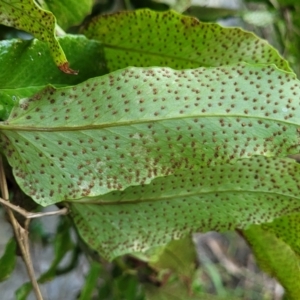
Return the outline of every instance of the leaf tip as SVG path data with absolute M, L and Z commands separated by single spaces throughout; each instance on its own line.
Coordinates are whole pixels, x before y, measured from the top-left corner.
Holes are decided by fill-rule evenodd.
M 58 68 L 63 72 L 67 74 L 76 75 L 78 75 L 79 71 L 78 70 L 74 70 L 69 67 L 69 63 L 67 62 L 64 63 L 59 65 Z

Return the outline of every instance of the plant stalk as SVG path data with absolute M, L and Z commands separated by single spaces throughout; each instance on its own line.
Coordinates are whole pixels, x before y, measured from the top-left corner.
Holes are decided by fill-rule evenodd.
M 10 206 L 6 204 L 4 206 L 6 210 L 14 231 L 17 241 L 19 245 L 24 262 L 31 282 L 33 287 L 34 292 L 36 296 L 37 300 L 43 300 L 43 298 L 40 290 L 35 276 L 31 258 L 30 255 L 29 242 L 28 235 L 28 231 L 21 226 L 16 219 Z M 2 157 L 0 155 L 0 186 L 2 194 L 3 200 L 9 202 L 9 196 L 6 178 L 5 176 Z

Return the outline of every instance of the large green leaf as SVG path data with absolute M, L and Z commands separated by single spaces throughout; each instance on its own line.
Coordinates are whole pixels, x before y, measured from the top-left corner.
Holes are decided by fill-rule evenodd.
M 1 67 L 0 78 L 0 103 L 3 107 L 0 107 L 0 119 L 6 119 L 11 111 L 12 107 L 22 98 L 29 97 L 50 83 L 55 86 L 73 85 L 81 82 L 91 77 L 102 75 L 107 73 L 104 62 L 103 51 L 101 43 L 93 40 L 89 40 L 83 36 L 75 36 L 67 35 L 59 39 L 59 40 L 65 52 L 68 56 L 74 67 L 80 70 L 79 76 L 70 76 L 59 71 L 56 67 L 51 58 L 49 50 L 45 43 L 38 40 L 26 41 L 16 40 L 0 41 L 0 63 Z
M 26 31 L 30 33 L 40 40 L 45 42 L 49 45 L 50 52 L 55 62 L 59 69 L 68 74 L 77 74 L 78 72 L 69 68 L 69 64 L 63 50 L 60 45 L 55 35 L 55 31 L 56 21 L 54 16 L 51 12 L 41 9 L 34 0 L 10 1 L 0 0 L 0 23 L 9 26 Z
M 43 0 L 42 3 L 42 7 L 46 9 L 51 11 L 55 16 L 59 25 L 64 29 L 67 29 L 72 26 L 80 24 L 89 13 L 91 13 L 92 8 L 94 0 L 79 0 L 81 1 L 75 0 Z
M 20 187 L 37 202 L 42 205 L 47 205 L 64 200 L 98 196 L 113 190 L 122 190 L 129 186 L 149 183 L 154 178 L 172 174 L 178 170 L 197 170 L 199 166 L 216 165 L 255 155 L 282 156 L 299 152 L 299 101 L 296 95 L 300 94 L 300 85 L 294 74 L 282 71 L 273 66 L 252 66 L 245 64 L 217 68 L 177 71 L 161 68 L 130 68 L 92 79 L 73 87 L 56 88 L 48 87 L 30 98 L 22 99 L 18 107 L 14 108 L 8 120 L 0 124 L 2 146 Z
M 115 192 L 92 199 L 85 198 L 70 203 L 71 213 L 79 232 L 85 241 L 108 259 L 130 252 L 140 252 L 156 246 L 163 245 L 173 239 L 177 239 L 196 231 L 221 230 L 231 230 L 237 228 L 246 228 L 250 225 L 268 222 L 283 215 L 292 213 L 300 209 L 299 184 L 299 177 L 300 165 L 293 160 L 269 158 L 259 156 L 248 159 L 242 159 L 233 164 L 229 164 L 213 167 L 204 167 L 194 171 L 185 170 L 166 177 L 154 179 L 149 185 L 130 187 L 121 192 Z
M 209 66 L 232 65 L 242 61 L 250 63 L 274 63 L 281 69 L 290 71 L 288 63 L 280 57 L 277 51 L 265 41 L 258 38 L 253 34 L 237 28 L 224 28 L 216 24 L 201 23 L 194 18 L 181 15 L 173 11 L 161 12 L 156 12 L 148 10 L 138 10 L 110 15 L 100 16 L 91 21 L 83 32 L 87 37 L 101 41 L 104 45 L 107 64 L 110 71 L 130 66 L 166 66 L 177 69 L 196 68 L 202 66 Z

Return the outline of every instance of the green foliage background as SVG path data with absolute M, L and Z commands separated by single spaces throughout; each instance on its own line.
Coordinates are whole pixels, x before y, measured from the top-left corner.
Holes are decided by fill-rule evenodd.
M 123 6 L 129 11 L 103 16 L 103 12 L 122 8 L 122 3 L 115 5 L 101 1 L 93 5 L 92 1 L 73 2 L 55 1 L 38 3 L 28 0 L 22 4 L 0 1 L 0 23 L 27 31 L 39 39 L 30 41 L 4 39 L 0 44 L 0 61 L 2 68 L 0 79 L 1 150 L 7 159 L 7 172 L 11 171 L 12 201 L 25 208 L 32 206 L 32 200 L 39 205 L 36 209 L 56 203 L 68 207 L 70 214 L 60 222 L 54 241 L 55 258 L 48 271 L 39 278 L 40 284 L 75 268 L 79 253 L 83 252 L 90 258 L 91 266 L 79 299 L 90 299 L 94 296 L 104 299 L 216 299 L 196 284 L 197 260 L 191 237 L 192 232 L 215 230 L 221 231 L 238 229 L 251 246 L 261 268 L 278 279 L 285 289 L 285 299 L 297 299 L 299 295 L 298 255 L 299 165 L 293 158 L 299 153 L 299 94 L 297 37 L 297 3 L 258 1 L 254 10 L 201 7 L 186 1 L 124 1 Z M 194 15 L 207 22 L 233 16 L 262 35 L 267 25 L 270 31 L 268 37 L 287 59 L 282 58 L 277 50 L 253 34 L 237 28 L 224 28 L 214 23 L 201 23 L 187 15 Z M 6 279 L 13 270 L 15 262 L 15 245 L 13 240 L 8 244 L 1 260 L 1 280 Z M 72 252 L 74 258 L 68 270 L 60 273 L 59 264 L 67 252 Z M 31 284 L 25 284 L 16 293 L 18 299 L 26 299 L 31 290 Z M 217 300 L 241 295 L 232 291 L 217 291 Z M 3 37 L 7 38 L 11 32 L 3 26 Z M 131 9 L 148 7 L 161 12 Z M 73 227 L 77 233 L 76 242 L 70 235 Z M 116 260 L 109 264 L 103 259 Z M 89 13 L 84 23 L 77 27 Z M 166 11 L 169 7 L 178 11 Z M 96 281 L 101 276 L 102 284 Z

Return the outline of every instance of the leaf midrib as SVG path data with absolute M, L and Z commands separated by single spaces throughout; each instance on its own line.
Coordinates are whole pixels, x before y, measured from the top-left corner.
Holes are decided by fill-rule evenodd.
M 290 195 L 277 192 L 262 191 L 248 190 L 239 190 L 230 189 L 226 190 L 217 190 L 204 192 L 198 193 L 200 192 L 182 194 L 178 196 L 178 194 L 176 195 L 167 196 L 158 198 L 158 195 L 153 198 L 148 198 L 141 200 L 126 200 L 114 201 L 106 200 L 106 202 L 101 202 L 98 200 L 87 200 L 83 199 L 83 200 L 78 199 L 66 200 L 65 202 L 77 203 L 84 204 L 109 205 L 135 204 L 138 203 L 157 202 L 166 201 L 170 200 L 174 198 L 178 198 L 191 197 L 199 195 L 199 196 L 204 195 L 226 193 L 235 193 L 239 194 L 246 193 L 252 193 L 256 194 L 261 193 L 259 194 L 277 195 L 287 197 L 298 200 L 300 197 Z
M 242 118 L 267 121 L 271 121 L 275 123 L 282 123 L 288 125 L 296 126 L 300 126 L 300 124 L 293 122 L 286 121 L 277 119 L 264 117 L 254 116 L 250 116 L 239 114 L 230 115 L 226 114 L 215 114 L 213 115 L 194 115 L 166 118 L 157 119 L 137 120 L 125 121 L 121 122 L 109 123 L 95 124 L 80 126 L 63 126 L 53 127 L 45 127 L 14 125 L 10 125 L 9 121 L 5 121 L 0 123 L 0 130 L 5 131 L 12 131 L 47 132 L 53 132 L 74 131 L 78 131 L 93 130 L 110 128 L 115 127 L 120 127 L 152 123 L 157 123 L 167 121 L 172 121 L 185 119 L 204 118 Z
M 167 55 L 162 53 L 143 50 L 127 47 L 114 45 L 110 44 L 103 43 L 104 49 L 107 48 L 119 50 L 124 51 L 128 51 L 137 53 L 145 55 L 149 55 L 156 56 L 173 59 L 179 60 L 185 62 L 190 62 L 198 65 L 197 66 L 197 67 L 194 68 L 205 67 L 212 67 L 212 65 L 210 64 L 204 64 L 203 61 L 199 60 L 194 60 L 177 56 Z M 229 64 L 225 66 L 229 66 L 231 64 Z

